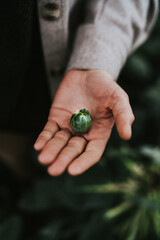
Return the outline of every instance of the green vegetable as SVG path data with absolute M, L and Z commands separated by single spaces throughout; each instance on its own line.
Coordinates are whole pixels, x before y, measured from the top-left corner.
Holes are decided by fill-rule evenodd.
M 81 110 L 77 112 L 71 116 L 70 123 L 72 130 L 76 133 L 85 133 L 90 129 L 91 125 L 91 116 L 87 110 L 85 109 L 81 109 Z

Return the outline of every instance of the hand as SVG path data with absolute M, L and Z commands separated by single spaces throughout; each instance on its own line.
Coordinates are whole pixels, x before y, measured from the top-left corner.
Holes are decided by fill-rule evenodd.
M 48 173 L 53 176 L 57 176 L 63 173 L 67 169 L 69 174 L 74 175 L 79 175 L 95 164 L 99 161 L 105 149 L 111 133 L 112 128 L 115 122 L 119 134 L 122 139 L 127 140 L 131 138 L 131 126 L 134 120 L 134 116 L 132 112 L 127 94 L 124 91 L 113 79 L 107 72 L 99 70 L 80 71 L 76 70 L 67 72 L 58 89 L 52 104 L 47 124 L 46 125 L 40 134 L 34 146 L 36 150 L 41 151 L 39 158 L 40 163 L 49 165 L 48 169 Z M 90 113 L 92 117 L 92 126 L 88 133 L 81 135 L 75 135 L 70 126 L 70 116 L 78 110 L 83 108 L 87 109 Z

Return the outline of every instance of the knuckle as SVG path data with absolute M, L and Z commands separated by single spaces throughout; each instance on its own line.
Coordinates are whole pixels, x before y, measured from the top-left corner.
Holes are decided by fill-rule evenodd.
M 122 89 L 119 89 L 119 88 L 115 90 L 113 98 L 114 102 L 114 106 L 120 106 L 121 104 L 125 105 L 124 104 L 126 105 L 128 102 L 129 104 L 129 97 L 127 93 Z
M 117 97 L 121 98 L 122 97 L 129 98 L 127 93 L 119 86 L 118 87 L 114 89 L 113 93 L 113 97 L 117 98 Z
M 49 115 L 48 120 L 45 126 L 46 127 L 50 125 L 50 126 L 55 124 L 55 122 Z
M 66 130 L 61 130 L 63 131 L 58 131 L 60 132 L 56 133 L 54 137 L 56 140 L 63 141 L 67 139 L 68 139 L 68 138 L 70 135 L 68 131 Z
M 44 129 L 44 131 L 49 132 L 53 131 L 52 130 L 52 127 L 50 125 L 46 125 Z
M 75 138 L 71 138 L 71 139 L 68 143 L 69 147 L 73 148 L 80 151 L 81 152 L 84 147 L 86 143 L 85 139 L 83 138 L 77 137 L 73 137 Z
M 68 144 L 70 146 L 68 147 L 75 148 L 76 150 L 81 148 L 81 145 L 78 141 L 70 140 Z
M 131 118 L 131 119 L 132 124 L 135 120 L 135 117 L 132 113 Z
M 122 96 L 125 101 L 127 101 L 125 100 L 129 101 L 129 97 L 127 93 L 123 90 L 122 89 L 123 93 Z
M 127 93 L 121 88 L 117 88 L 115 92 L 116 97 L 120 100 L 125 100 L 123 101 L 129 100 L 129 97 Z
M 82 143 L 86 143 L 88 141 L 82 136 L 74 136 L 72 139 L 73 141 Z
M 56 122 L 52 119 L 48 119 L 48 120 L 47 124 L 46 124 L 44 129 L 48 129 L 52 131 L 52 129 L 56 127 Z
M 51 137 L 51 135 L 50 131 L 49 131 L 45 129 L 44 129 L 39 136 L 41 138 L 42 138 L 46 139 L 47 137 L 47 139 Z

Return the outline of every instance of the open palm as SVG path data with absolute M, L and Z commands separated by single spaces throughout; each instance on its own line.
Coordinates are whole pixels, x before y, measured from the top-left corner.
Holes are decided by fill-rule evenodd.
M 120 136 L 124 139 L 129 139 L 131 136 L 131 127 L 134 117 L 129 102 L 127 94 L 123 91 L 107 72 L 98 70 L 84 71 L 72 70 L 66 74 L 58 89 L 52 104 L 47 124 L 39 136 L 35 144 L 35 149 L 40 150 L 39 161 L 43 164 L 49 164 L 48 170 L 49 174 L 55 176 L 59 175 L 64 172 L 66 168 L 71 175 L 77 175 L 82 173 L 99 161 L 104 151 L 112 130 L 115 121 Z M 87 109 L 90 113 L 92 117 L 92 126 L 88 133 L 79 135 L 75 135 L 70 126 L 70 117 L 78 110 L 83 108 Z

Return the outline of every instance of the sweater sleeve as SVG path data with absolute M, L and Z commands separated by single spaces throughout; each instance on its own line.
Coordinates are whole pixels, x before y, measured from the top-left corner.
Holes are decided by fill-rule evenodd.
M 88 0 L 85 10 L 85 22 L 78 28 L 74 44 L 73 51 L 71 55 L 67 70 L 76 69 L 95 69 L 104 70 L 110 73 L 114 78 L 116 80 L 122 67 L 123 67 L 128 55 L 145 41 L 150 32 L 158 14 L 158 0 L 92 0 Z

